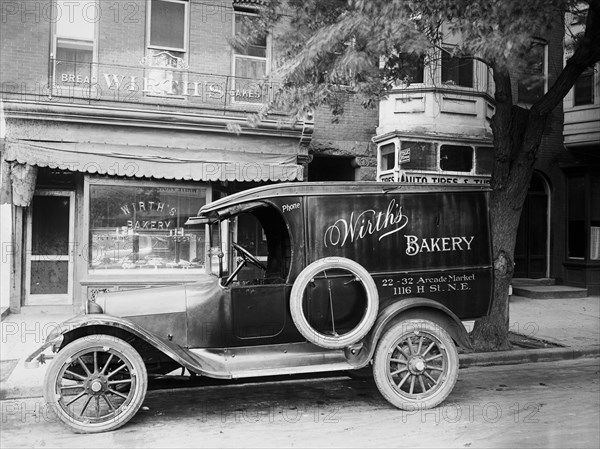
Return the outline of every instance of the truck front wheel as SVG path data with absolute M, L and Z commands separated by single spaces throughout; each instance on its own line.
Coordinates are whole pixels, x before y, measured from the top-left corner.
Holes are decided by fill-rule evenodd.
M 108 431 L 119 428 L 133 417 L 142 405 L 147 389 L 147 372 L 143 360 L 136 350 L 126 342 L 116 337 L 105 335 L 90 335 L 74 341 L 63 348 L 54 359 L 46 374 L 44 384 L 44 396 L 48 404 L 56 414 L 62 423 L 77 433 L 94 433 Z
M 428 320 L 408 319 L 392 325 L 384 334 L 379 342 L 375 353 L 373 371 L 376 384 L 382 395 L 394 406 L 404 410 L 427 409 L 437 406 L 450 394 L 457 380 L 459 363 L 457 349 L 449 334 L 442 328 Z

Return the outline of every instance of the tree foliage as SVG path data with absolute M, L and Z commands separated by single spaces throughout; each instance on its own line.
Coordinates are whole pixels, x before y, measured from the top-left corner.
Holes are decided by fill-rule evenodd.
M 431 48 L 440 48 L 445 39 L 454 39 L 453 55 L 469 55 L 484 61 L 492 72 L 495 85 L 495 114 L 491 121 L 495 156 L 492 180 L 491 211 L 495 273 L 494 299 L 490 316 L 476 322 L 473 337 L 479 349 L 503 349 L 508 347 L 508 288 L 512 278 L 514 249 L 519 219 L 541 140 L 547 129 L 547 117 L 560 104 L 581 73 L 600 59 L 600 0 L 575 1 L 571 0 L 326 0 L 264 0 L 265 6 L 255 24 L 255 33 L 270 32 L 281 49 L 273 76 L 281 80 L 281 88 L 268 108 L 285 109 L 301 116 L 327 104 L 335 114 L 341 114 L 350 95 L 361 100 L 366 107 L 376 105 L 398 81 L 411 82 L 403 74 L 412 61 L 405 56 L 431 55 Z M 512 77 L 529 64 L 531 46 L 536 37 L 545 37 L 555 26 L 563 29 L 566 11 L 580 11 L 583 6 L 587 13 L 584 31 L 574 37 L 574 52 L 545 94 L 528 109 L 513 104 Z

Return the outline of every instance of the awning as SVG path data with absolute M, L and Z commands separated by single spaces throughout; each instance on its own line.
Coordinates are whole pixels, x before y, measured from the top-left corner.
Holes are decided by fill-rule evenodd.
M 6 140 L 4 160 L 10 162 L 82 172 L 132 177 L 149 177 L 157 179 L 205 181 L 284 181 L 303 180 L 303 167 L 297 164 L 297 155 L 284 155 L 272 153 L 264 153 L 229 151 L 222 149 L 196 149 L 186 148 L 121 145 L 98 143 L 66 142 L 55 142 L 34 140 Z
M 157 179 L 199 181 L 286 181 L 303 180 L 303 167 L 297 164 L 297 155 L 233 151 L 218 149 L 140 146 L 99 143 L 43 141 L 37 140 L 13 140 L 7 139 L 2 157 L 2 186 L 0 197 L 2 203 L 11 202 L 18 206 L 27 206 L 31 200 L 35 186 L 35 167 L 45 167 L 96 174 L 139 178 L 144 177 Z

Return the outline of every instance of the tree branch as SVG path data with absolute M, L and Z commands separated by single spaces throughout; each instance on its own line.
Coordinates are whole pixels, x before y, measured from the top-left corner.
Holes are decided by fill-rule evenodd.
M 600 15 L 598 12 L 600 9 L 600 0 L 590 0 L 586 22 L 585 33 L 578 45 L 572 57 L 568 59 L 567 63 L 557 79 L 544 96 L 533 105 L 530 111 L 532 115 L 539 116 L 544 116 L 550 113 L 563 99 L 586 68 L 591 66 L 600 60 Z

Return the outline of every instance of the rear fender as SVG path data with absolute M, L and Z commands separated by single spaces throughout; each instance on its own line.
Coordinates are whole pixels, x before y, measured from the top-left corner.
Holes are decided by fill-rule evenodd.
M 446 330 L 458 346 L 467 350 L 473 350 L 467 331 L 461 321 L 453 312 L 443 305 L 435 301 L 425 298 L 415 297 L 393 303 L 381 309 L 377 319 L 370 332 L 362 342 L 363 350 L 353 352 L 354 360 L 350 353 L 347 353 L 350 363 L 356 364 L 357 368 L 366 365 L 373 356 L 378 341 L 386 329 L 400 320 L 413 319 L 421 319 L 428 320 Z

